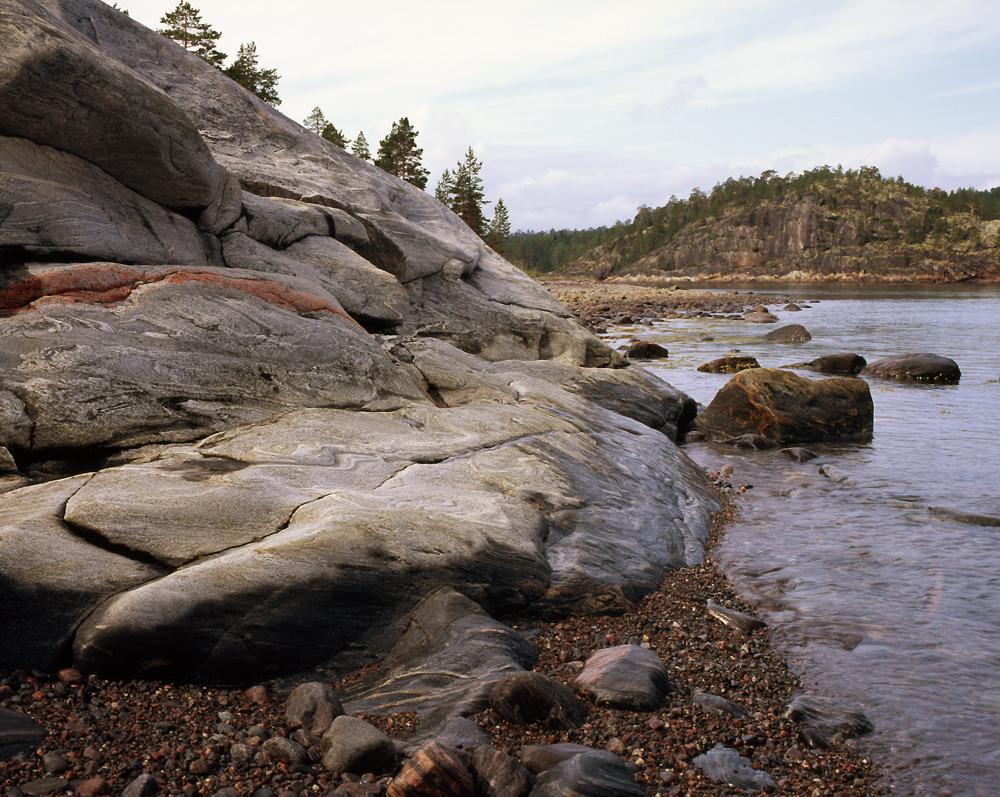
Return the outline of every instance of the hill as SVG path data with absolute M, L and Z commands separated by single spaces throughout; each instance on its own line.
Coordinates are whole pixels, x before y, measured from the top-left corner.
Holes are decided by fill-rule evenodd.
M 632 221 L 592 230 L 516 233 L 509 241 L 510 260 L 530 273 L 603 278 L 613 276 L 741 280 L 793 279 L 810 280 L 919 281 L 1000 280 L 1000 187 L 988 191 L 927 189 L 881 175 L 873 166 L 851 171 L 825 166 L 803 173 L 781 176 L 769 171 L 756 178 L 730 178 L 707 194 L 696 188 L 687 200 L 672 199 L 659 208 L 640 207 Z

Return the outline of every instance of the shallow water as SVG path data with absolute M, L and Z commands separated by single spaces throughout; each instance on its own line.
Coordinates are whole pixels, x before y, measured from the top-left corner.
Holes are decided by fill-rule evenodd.
M 615 329 L 604 338 L 617 345 L 635 336 L 665 344 L 671 357 L 649 369 L 706 405 L 730 376 L 697 373 L 695 367 L 735 349 L 754 355 L 765 368 L 808 361 L 824 353 L 855 352 L 869 360 L 905 352 L 931 352 L 956 359 L 963 372 L 958 386 L 918 386 L 868 379 L 875 407 L 875 438 L 869 443 L 810 445 L 820 458 L 800 465 L 775 452 L 746 452 L 706 443 L 687 444 L 684 450 L 710 471 L 731 464 L 733 487 L 748 486 L 741 498 L 742 519 L 730 528 L 717 556 L 743 595 L 760 606 L 809 692 L 844 698 L 861 706 L 877 727 L 863 747 L 889 771 L 895 795 L 995 795 L 1000 767 L 1000 528 L 953 521 L 930 513 L 929 506 L 1000 517 L 1000 286 L 845 287 L 809 286 L 746 287 L 810 306 L 801 312 L 781 310 L 784 303 L 767 305 L 781 320 L 772 326 L 716 319 L 678 319 Z M 771 344 L 759 338 L 785 323 L 802 323 L 814 337 L 803 344 Z M 826 464 L 832 478 L 819 473 Z

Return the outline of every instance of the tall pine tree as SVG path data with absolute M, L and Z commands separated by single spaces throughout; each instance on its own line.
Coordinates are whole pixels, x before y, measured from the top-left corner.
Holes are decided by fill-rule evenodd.
M 484 206 L 489 203 L 485 200 L 482 180 L 479 174 L 483 164 L 477 159 L 470 145 L 463 161 L 458 162 L 455 171 L 450 174 L 447 185 L 438 184 L 442 191 L 447 191 L 450 201 L 445 203 L 478 235 L 483 238 L 488 230 L 483 212 Z
M 328 121 L 320 108 L 316 105 L 309 115 L 303 122 L 303 126 L 317 135 L 322 135 L 323 131 L 328 123 Z
M 200 11 L 187 2 L 180 2 L 174 10 L 165 14 L 159 21 L 168 27 L 157 30 L 158 33 L 175 41 L 185 49 L 193 52 L 207 62 L 220 69 L 227 56 L 216 49 L 216 44 L 221 34 L 202 21 Z
M 328 141 L 329 141 L 342 149 L 346 149 L 347 142 L 342 132 L 331 123 L 327 123 L 324 127 L 321 136 Z
M 390 133 L 380 141 L 375 163 L 379 168 L 404 180 L 421 189 L 425 189 L 429 173 L 422 165 L 423 150 L 416 145 L 415 139 L 418 134 L 411 125 L 407 117 L 402 117 L 398 122 L 394 122 Z
M 240 46 L 237 58 L 230 66 L 223 70 L 225 74 L 264 101 L 274 106 L 280 105 L 281 101 L 276 90 L 276 85 L 280 77 L 275 69 L 261 69 L 258 65 L 256 46 L 254 42 Z
M 485 241 L 493 250 L 502 256 L 506 256 L 507 240 L 510 235 L 510 224 L 508 212 L 501 197 L 497 202 L 494 208 L 494 216 L 488 227 Z

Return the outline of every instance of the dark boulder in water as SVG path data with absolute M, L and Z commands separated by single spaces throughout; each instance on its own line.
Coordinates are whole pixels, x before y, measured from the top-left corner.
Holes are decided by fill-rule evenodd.
M 800 363 L 787 366 L 789 368 L 808 370 L 824 373 L 837 374 L 860 374 L 867 364 L 865 358 L 853 353 L 837 353 L 839 354 L 824 355 L 806 363 Z
M 957 384 L 960 380 L 961 372 L 957 363 L 948 357 L 927 353 L 910 353 L 883 358 L 869 364 L 861 371 L 862 375 L 905 382 L 914 382 L 940 384 Z
M 764 341 L 779 343 L 788 343 L 805 342 L 811 340 L 812 336 L 802 325 L 796 324 L 791 324 L 774 330 L 763 336 Z
M 726 374 L 737 373 L 744 370 L 756 368 L 760 368 L 759 362 L 752 355 L 728 355 L 705 363 L 698 367 L 696 371 L 710 373 L 721 373 Z
M 631 360 L 642 359 L 662 359 L 669 356 L 669 352 L 665 347 L 650 341 L 634 341 L 628 348 L 626 352 L 626 357 Z

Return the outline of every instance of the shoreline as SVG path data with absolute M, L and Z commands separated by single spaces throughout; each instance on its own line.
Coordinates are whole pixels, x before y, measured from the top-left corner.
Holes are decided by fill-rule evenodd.
M 588 719 L 580 729 L 554 732 L 539 726 L 514 726 L 498 720 L 489 709 L 471 717 L 490 734 L 494 747 L 517 757 L 523 745 L 574 742 L 620 754 L 642 789 L 649 795 L 714 795 L 744 792 L 710 780 L 691 761 L 720 742 L 734 748 L 777 781 L 779 795 L 870 795 L 888 792 L 882 772 L 848 739 L 827 750 L 813 749 L 794 723 L 783 717 L 785 705 L 803 687 L 765 629 L 746 639 L 714 620 L 705 609 L 707 599 L 744 613 L 755 612 L 737 593 L 713 558 L 716 544 L 739 512 L 731 488 L 717 472 L 709 475 L 723 499 L 723 509 L 714 515 L 704 563 L 670 572 L 656 591 L 639 602 L 634 611 L 618 616 L 570 617 L 543 623 L 505 617 L 507 624 L 529 637 L 540 653 L 534 669 L 569 685 L 587 657 L 601 647 L 630 642 L 647 643 L 666 662 L 672 689 L 660 710 L 646 713 L 588 707 Z M 72 794 L 79 782 L 103 779 L 107 787 L 97 794 L 118 795 L 143 772 L 155 775 L 161 784 L 157 795 L 212 796 L 225 787 L 233 797 L 264 788 L 284 797 L 332 794 L 343 781 L 318 767 L 319 751 L 313 747 L 308 763 L 290 765 L 262 751 L 237 761 L 234 745 L 260 745 L 249 729 L 262 725 L 271 736 L 286 735 L 283 697 L 260 687 L 238 689 L 137 680 L 117 681 L 66 675 L 0 671 L 0 706 L 25 712 L 48 730 L 46 741 L 11 762 L 0 762 L 0 783 L 9 789 L 56 776 L 72 783 L 54 794 Z M 623 314 L 667 315 L 740 312 L 751 294 L 712 293 L 617 283 L 591 283 L 592 291 L 574 281 L 555 294 L 592 329 Z M 726 697 L 746 710 L 743 718 L 708 712 L 690 702 L 699 691 Z M 414 714 L 364 718 L 399 740 L 420 727 Z M 61 773 L 46 772 L 43 755 L 62 757 L 68 767 Z M 388 778 L 383 776 L 366 793 L 383 794 Z M 0 797 L 20 797 L 19 788 Z

